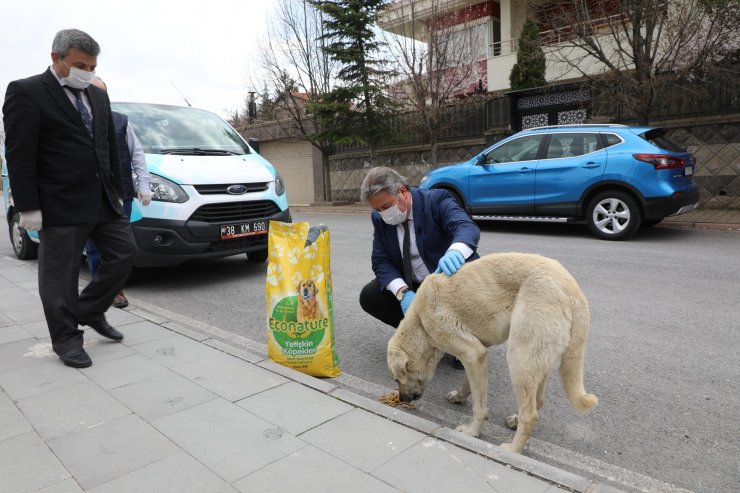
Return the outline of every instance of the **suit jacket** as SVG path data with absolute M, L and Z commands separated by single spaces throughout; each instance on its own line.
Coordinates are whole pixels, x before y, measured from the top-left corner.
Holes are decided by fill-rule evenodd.
M 94 138 L 89 137 L 79 112 L 49 69 L 42 74 L 11 82 L 7 88 L 3 111 L 6 136 L 6 156 L 15 210 L 20 211 L 42 210 L 43 226 L 63 226 L 94 222 L 100 220 L 102 200 L 107 200 L 116 212 L 124 214 L 118 198 L 122 196 L 120 172 L 109 99 L 105 92 L 93 86 L 85 89 L 92 109 Z
M 452 243 L 462 242 L 475 251 L 466 261 L 470 261 L 480 258 L 476 251 L 480 235 L 479 228 L 446 190 L 422 190 L 411 188 L 412 198 L 413 220 L 416 243 L 421 257 L 429 271 L 433 273 L 436 269 L 441 258 Z M 373 210 L 371 214 L 374 230 L 372 257 L 372 268 L 376 275 L 381 292 L 395 279 L 403 277 L 403 265 L 402 254 L 398 239 L 397 226 L 386 224 L 378 212 Z

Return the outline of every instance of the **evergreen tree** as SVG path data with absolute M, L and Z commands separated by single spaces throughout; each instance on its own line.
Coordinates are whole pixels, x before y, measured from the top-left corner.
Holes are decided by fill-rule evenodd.
M 260 96 L 260 100 L 258 114 L 259 119 L 263 121 L 274 121 L 276 118 L 276 111 L 275 104 L 269 93 L 268 89 L 266 85 L 264 85 L 263 90 Z
M 375 39 L 373 28 L 380 10 L 387 0 L 344 0 L 328 1 L 310 0 L 311 4 L 326 16 L 325 33 L 323 37 L 327 42 L 323 50 L 333 59 L 342 65 L 337 77 L 342 84 L 313 103 L 312 109 L 315 114 L 342 121 L 344 125 L 325 128 L 325 132 L 331 133 L 330 139 L 339 142 L 354 142 L 363 141 L 369 144 L 371 161 L 374 157 L 375 148 L 380 140 L 389 133 L 384 116 L 391 104 L 381 91 L 382 80 L 388 74 L 383 69 L 384 62 L 379 58 L 381 43 Z
M 510 78 L 510 86 L 512 90 L 519 90 L 542 86 L 546 85 L 545 74 L 545 56 L 540 43 L 538 25 L 531 19 L 527 19 L 524 25 L 518 41 L 518 45 L 517 60 L 511 71 Z

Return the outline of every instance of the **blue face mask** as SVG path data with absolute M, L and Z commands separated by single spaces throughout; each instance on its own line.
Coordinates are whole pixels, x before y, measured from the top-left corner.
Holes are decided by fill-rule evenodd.
M 70 71 L 69 76 L 60 78 L 63 84 L 76 89 L 85 89 L 91 84 L 95 77 L 95 71 L 90 72 L 74 67 L 70 67 L 60 56 L 60 59 Z

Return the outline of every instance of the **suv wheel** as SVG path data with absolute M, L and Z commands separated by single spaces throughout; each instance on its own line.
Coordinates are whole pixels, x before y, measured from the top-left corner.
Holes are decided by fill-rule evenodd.
M 628 194 L 618 191 L 608 191 L 599 194 L 590 201 L 587 208 L 586 221 L 591 232 L 600 239 L 613 240 L 622 240 L 626 239 L 635 233 L 641 225 L 641 213 L 637 202 Z
M 267 249 L 261 250 L 246 253 L 249 262 L 254 263 L 262 263 L 266 261 L 268 257 L 268 250 Z
M 21 229 L 18 224 L 20 220 L 20 212 L 15 212 L 9 225 L 9 236 L 15 255 L 22 260 L 28 260 L 37 258 L 38 245 L 29 238 L 25 230 Z

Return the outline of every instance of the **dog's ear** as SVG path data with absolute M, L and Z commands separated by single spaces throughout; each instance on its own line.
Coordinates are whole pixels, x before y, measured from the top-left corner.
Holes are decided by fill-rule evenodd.
M 316 297 L 318 293 L 318 288 L 315 282 L 312 283 L 313 287 L 313 296 Z
M 301 288 L 302 282 L 302 281 L 300 281 L 297 285 L 296 291 L 297 295 L 301 296 L 300 295 Z
M 388 351 L 387 359 L 389 370 L 392 376 L 399 384 L 404 385 L 408 381 L 407 368 L 408 361 L 409 359 L 407 354 L 403 350 L 394 348 Z

